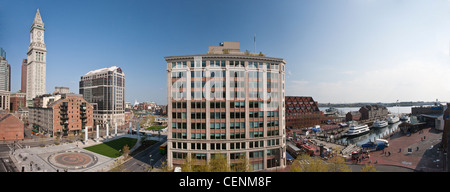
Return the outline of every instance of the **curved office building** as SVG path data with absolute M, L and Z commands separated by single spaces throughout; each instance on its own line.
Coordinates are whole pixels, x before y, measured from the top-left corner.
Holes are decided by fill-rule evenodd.
M 265 170 L 286 167 L 284 96 L 284 67 L 286 63 L 285 59 L 268 57 L 264 55 L 240 51 L 239 42 L 225 42 L 217 46 L 210 46 L 208 54 L 173 56 L 165 57 L 167 64 L 167 83 L 169 131 L 168 140 L 168 165 L 174 168 L 182 165 L 188 155 L 198 163 L 205 163 L 218 154 L 225 154 L 231 168 L 245 156 L 253 171 Z

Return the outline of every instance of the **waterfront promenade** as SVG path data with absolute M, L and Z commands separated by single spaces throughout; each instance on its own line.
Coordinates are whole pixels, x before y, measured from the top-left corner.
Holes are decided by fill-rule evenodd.
M 442 133 L 430 128 L 426 128 L 416 133 L 412 133 L 411 135 L 403 135 L 402 133 L 398 132 L 387 138 L 386 138 L 389 142 L 389 146 L 382 151 L 375 151 L 370 153 L 370 158 L 362 160 L 361 164 L 371 163 L 375 165 L 388 165 L 402 167 L 411 169 L 415 171 L 435 172 L 439 172 L 443 171 L 443 152 L 438 150 L 442 137 Z M 350 159 L 347 163 L 354 164 Z

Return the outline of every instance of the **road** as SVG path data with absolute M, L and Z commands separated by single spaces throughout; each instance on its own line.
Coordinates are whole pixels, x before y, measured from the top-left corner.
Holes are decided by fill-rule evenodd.
M 160 168 L 161 166 L 161 160 L 164 159 L 164 156 L 160 154 L 159 148 L 161 144 L 167 141 L 167 137 L 165 135 L 161 135 L 162 141 L 160 141 L 156 143 L 150 147 L 132 157 L 132 158 L 126 161 L 126 162 L 122 164 L 124 169 L 127 171 L 132 172 L 146 172 L 150 171 L 152 166 Z M 151 165 L 150 163 L 151 160 Z

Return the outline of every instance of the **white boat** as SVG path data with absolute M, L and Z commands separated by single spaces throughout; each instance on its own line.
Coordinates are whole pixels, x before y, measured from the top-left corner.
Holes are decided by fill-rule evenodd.
M 357 125 L 353 124 L 349 126 L 349 130 L 343 135 L 347 137 L 352 137 L 361 135 L 369 132 L 370 130 L 368 126 L 369 125 L 363 124 L 365 125 Z
M 395 115 L 388 117 L 387 121 L 388 121 L 389 124 L 393 124 L 399 122 L 399 117 Z
M 374 141 L 378 144 L 379 143 L 384 143 L 384 144 L 387 148 L 389 146 L 389 142 L 387 140 L 383 139 L 377 139 Z
M 405 115 L 404 114 L 401 118 L 400 116 L 400 120 L 403 121 L 407 121 L 407 123 L 410 119 L 409 116 Z
M 375 128 L 380 128 L 388 126 L 388 122 L 383 120 L 377 120 L 373 123 L 372 127 Z

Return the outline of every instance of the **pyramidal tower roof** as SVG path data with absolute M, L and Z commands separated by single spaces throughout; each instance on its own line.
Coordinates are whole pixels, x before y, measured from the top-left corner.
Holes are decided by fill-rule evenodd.
M 41 17 L 39 10 L 40 9 L 37 9 L 35 17 L 32 25 L 38 24 L 36 25 L 41 25 L 42 28 L 44 26 L 44 24 Z

